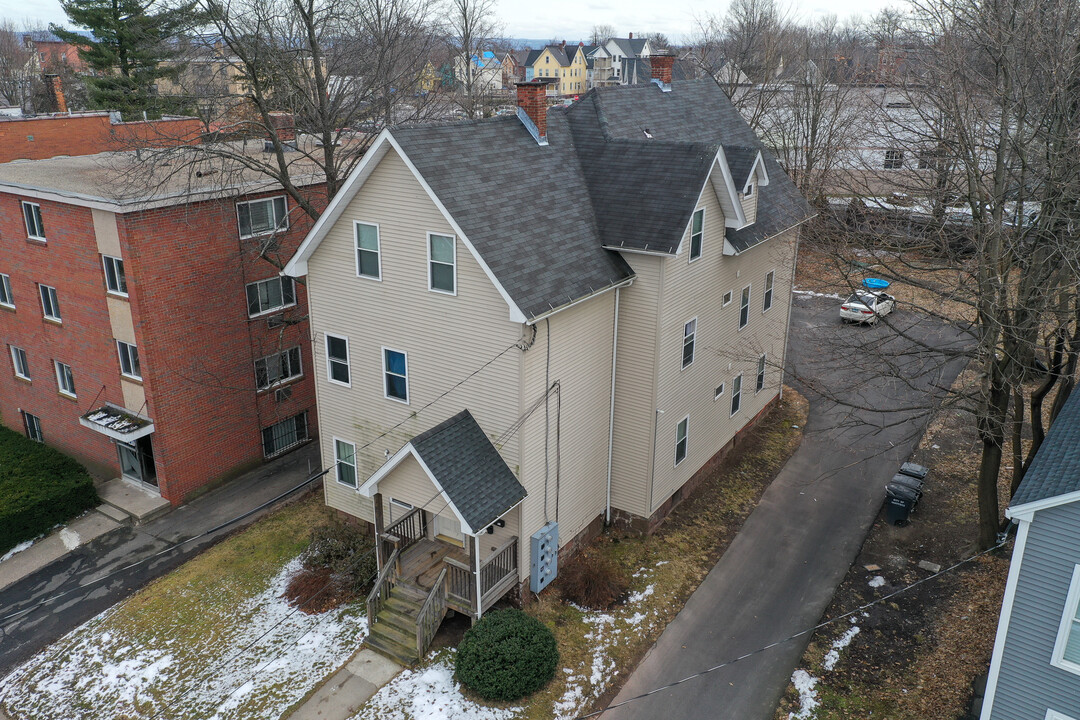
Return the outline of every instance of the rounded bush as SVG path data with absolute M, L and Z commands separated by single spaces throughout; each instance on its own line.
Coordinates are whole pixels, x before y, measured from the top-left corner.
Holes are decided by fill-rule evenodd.
M 554 677 L 559 657 L 554 635 L 544 624 L 520 610 L 507 609 L 490 612 L 465 633 L 456 657 L 455 676 L 460 682 L 486 700 L 515 701 L 540 689 Z

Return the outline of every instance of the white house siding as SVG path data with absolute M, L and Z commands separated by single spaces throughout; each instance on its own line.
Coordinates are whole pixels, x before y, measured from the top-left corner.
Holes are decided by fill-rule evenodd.
M 420 410 L 522 337 L 522 326 L 508 321 L 506 304 L 459 238 L 457 242 L 457 296 L 428 292 L 427 232 L 453 235 L 453 230 L 395 152 L 388 152 L 309 261 L 308 286 L 324 467 L 334 464 L 333 437 L 357 444 L 357 476 L 362 483 L 409 439 L 467 407 L 489 436 L 499 436 L 519 416 L 520 351 L 514 348 L 431 407 Z M 380 224 L 382 282 L 356 277 L 353 226 L 355 220 Z M 409 405 L 384 397 L 381 351 L 383 346 L 408 353 Z M 326 332 L 349 337 L 351 388 L 328 382 L 325 344 Z M 371 522 L 371 502 L 337 482 L 332 471 L 325 482 L 327 504 Z M 510 468 L 518 465 L 516 444 L 501 448 Z
M 560 546 L 571 540 L 605 509 L 610 400 L 611 360 L 615 291 L 609 291 L 538 322 L 536 341 L 525 356 L 524 405 L 528 408 L 545 393 L 546 377 L 561 384 L 561 415 L 554 394 L 549 401 L 549 415 L 547 493 L 547 520 L 558 520 Z M 522 579 L 529 573 L 529 536 L 545 523 L 545 410 L 542 405 L 525 423 L 521 431 L 524 444 L 521 480 L 529 494 L 522 504 Z M 555 440 L 561 436 L 561 451 Z M 550 329 L 550 359 L 548 354 Z
M 648 481 L 652 462 L 653 418 L 655 407 L 656 351 L 663 258 L 640 254 L 624 253 L 623 257 L 630 263 L 636 275 L 633 285 L 621 291 L 619 307 L 619 326 L 615 398 L 615 419 L 613 439 L 612 488 L 612 507 L 642 517 L 649 515 Z
M 740 193 L 739 197 L 747 222 L 752 223 L 756 222 L 757 207 L 758 193 L 757 188 L 755 185 L 754 192 L 750 197 L 746 197 L 744 194 Z
M 657 419 L 654 479 L 649 504 L 650 515 L 712 457 L 779 392 L 785 344 L 796 231 L 766 241 L 737 256 L 723 256 L 724 220 L 714 192 L 704 192 L 700 206 L 706 208 L 702 257 L 692 263 L 688 261 L 689 227 L 678 255 L 664 260 L 657 370 L 656 408 L 662 412 Z M 694 362 L 682 369 L 683 324 L 697 317 Z M 677 467 L 674 462 L 677 424 L 689 415 L 687 456 Z M 739 331 L 741 290 L 751 285 L 748 326 Z M 732 379 L 742 372 L 741 410 L 731 417 Z M 775 271 L 772 308 L 763 313 L 763 291 L 767 272 Z M 768 357 L 764 390 L 755 393 L 758 358 L 763 352 Z M 731 290 L 733 302 L 722 308 L 722 295 Z M 715 388 L 724 382 L 724 395 L 714 401 Z

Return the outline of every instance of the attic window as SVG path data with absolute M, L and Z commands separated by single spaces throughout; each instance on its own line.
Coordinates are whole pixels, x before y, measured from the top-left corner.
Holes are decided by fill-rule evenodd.
M 755 185 L 751 182 L 747 187 L 743 197 L 748 198 L 753 197 Z

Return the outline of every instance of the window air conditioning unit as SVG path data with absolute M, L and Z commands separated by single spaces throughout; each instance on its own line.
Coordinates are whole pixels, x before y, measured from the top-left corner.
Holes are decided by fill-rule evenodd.
M 292 387 L 286 387 L 275 390 L 275 398 L 276 402 L 282 402 L 289 399 L 292 394 Z

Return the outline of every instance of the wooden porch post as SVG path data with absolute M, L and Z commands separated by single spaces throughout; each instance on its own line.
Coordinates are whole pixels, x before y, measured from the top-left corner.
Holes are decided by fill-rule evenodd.
M 480 561 L 479 556 L 479 544 L 477 536 L 473 536 L 473 542 L 469 544 L 469 552 L 470 568 L 472 572 L 475 585 L 475 594 L 473 604 L 473 616 L 472 620 L 473 624 L 478 621 L 481 615 L 481 588 L 479 566 Z
M 385 529 L 383 513 L 383 505 L 381 493 L 376 492 L 373 497 L 374 509 L 375 537 L 375 541 L 377 564 L 378 569 L 381 571 L 385 562 L 383 543 L 383 536 Z

